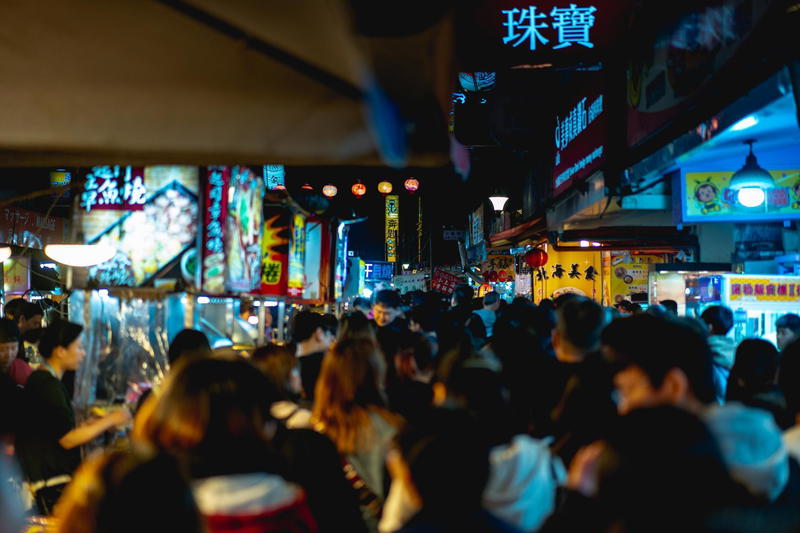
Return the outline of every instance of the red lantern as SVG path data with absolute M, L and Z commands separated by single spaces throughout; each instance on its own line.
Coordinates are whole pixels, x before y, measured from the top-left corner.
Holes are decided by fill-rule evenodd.
M 527 264 L 532 268 L 538 268 L 543 266 L 547 263 L 548 259 L 547 253 L 540 249 L 534 249 L 525 254 L 524 259 Z
M 362 197 L 366 194 L 367 190 L 366 186 L 362 183 L 357 183 L 352 186 L 351 191 L 357 198 L 361 198 Z
M 410 178 L 405 180 L 404 185 L 405 188 L 408 192 L 413 193 L 418 190 L 420 185 L 419 181 L 415 178 Z

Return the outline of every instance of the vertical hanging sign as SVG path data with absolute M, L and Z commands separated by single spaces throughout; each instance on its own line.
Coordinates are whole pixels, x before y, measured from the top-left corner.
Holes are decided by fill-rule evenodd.
M 397 252 L 399 225 L 399 196 L 395 195 L 386 196 L 385 228 L 386 250 L 386 262 L 397 262 Z
M 288 259 L 291 225 L 291 214 L 285 208 L 269 206 L 264 209 L 264 217 L 262 249 L 261 294 L 276 296 L 286 296 L 288 287 Z
M 224 238 L 228 207 L 228 191 L 230 179 L 230 173 L 228 167 L 218 166 L 208 167 L 208 181 L 205 193 L 205 213 L 203 233 L 202 289 L 210 293 L 223 293 L 225 288 L 225 242 Z
M 303 293 L 305 262 L 306 228 L 306 220 L 304 216 L 300 214 L 293 215 L 293 226 L 292 235 L 289 252 L 289 267 L 288 296 L 296 298 L 300 298 Z

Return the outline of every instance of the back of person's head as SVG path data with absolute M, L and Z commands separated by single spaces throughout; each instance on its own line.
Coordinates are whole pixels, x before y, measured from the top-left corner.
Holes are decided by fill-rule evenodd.
M 368 339 L 347 339 L 332 345 L 323 359 L 321 370 L 315 389 L 313 415 L 319 426 L 334 442 L 341 453 L 351 453 L 369 446 L 370 437 L 360 431 L 369 424 L 369 410 L 383 407 L 384 399 L 382 390 L 386 372 L 386 363 L 377 345 Z
M 38 348 L 40 353 L 44 359 L 50 359 L 53 355 L 57 347 L 67 348 L 75 341 L 76 341 L 83 331 L 83 327 L 74 323 L 62 320 L 57 320 L 45 328 L 41 336 Z
M 25 304 L 28 303 L 24 298 L 15 298 L 7 303 L 4 308 L 4 313 L 6 318 L 10 318 L 16 322 L 19 318 L 20 314 L 20 311 Z
M 674 369 L 678 369 L 685 375 L 688 387 L 696 399 L 705 404 L 715 401 L 712 355 L 706 338 L 693 328 L 678 320 L 659 318 L 645 314 L 625 318 L 617 319 L 606 327 L 601 336 L 604 353 L 619 370 L 634 366 L 642 370 L 654 388 L 661 387 L 667 374 Z
M 291 330 L 293 342 L 300 343 L 308 340 L 313 336 L 317 329 L 324 328 L 324 324 L 323 315 L 310 311 L 300 311 L 293 317 Z
M 352 303 L 352 308 L 355 310 L 362 310 L 368 312 L 371 307 L 371 303 L 370 303 L 369 299 L 361 297 L 355 297 Z
M 730 373 L 729 382 L 726 395 L 727 400 L 743 401 L 756 393 L 770 390 L 776 383 L 779 360 L 779 353 L 773 344 L 762 339 L 744 339 L 736 349 L 735 361 Z
M 791 313 L 781 316 L 776 322 L 776 328 L 787 329 L 791 331 L 800 336 L 800 316 L 796 314 Z
M 668 299 L 658 302 L 662 306 L 670 313 L 674 316 L 678 316 L 678 304 L 675 300 Z
M 399 309 L 402 307 L 402 300 L 400 294 L 396 290 L 384 289 L 375 293 L 374 300 L 374 305 L 381 305 L 388 308 Z
M 457 306 L 471 306 L 474 295 L 474 290 L 470 285 L 466 284 L 461 284 L 456 286 L 452 295 L 452 302 Z
M 17 343 L 20 339 L 20 333 L 16 324 L 13 320 L 6 318 L 0 318 L 0 344 L 9 343 Z
M 492 291 L 493 292 L 486 293 L 483 298 L 483 305 L 487 307 L 492 306 L 498 303 L 500 299 L 499 293 Z
M 192 329 L 184 329 L 176 335 L 170 344 L 168 351 L 168 361 L 170 365 L 174 365 L 181 357 L 188 355 L 194 356 L 202 354 L 211 355 L 211 349 L 209 341 L 207 337 L 203 332 Z
M 331 313 L 327 313 L 322 316 L 322 329 L 325 331 L 330 333 L 335 336 L 337 333 L 339 325 L 339 322 L 335 315 Z
M 512 305 L 533 305 L 532 301 L 528 298 L 524 296 L 517 296 L 511 301 Z
M 678 531 L 690 524 L 700 524 L 706 514 L 731 502 L 732 497 L 736 494 L 736 487 L 730 480 L 722 454 L 714 438 L 702 420 L 685 410 L 670 406 L 660 406 L 635 410 L 618 420 L 610 429 L 597 462 L 598 470 L 597 499 L 624 531 Z
M 181 361 L 167 379 L 154 407 L 141 424 L 141 433 L 145 440 L 159 449 L 181 456 L 195 457 L 201 469 L 223 468 L 221 473 L 227 473 L 221 463 L 254 460 L 248 453 L 259 454 L 265 443 L 264 424 L 271 420 L 270 407 L 281 396 L 270 381 L 253 365 L 241 358 L 231 359 L 215 357 Z
M 554 299 L 553 304 L 556 310 L 558 309 L 567 303 L 575 299 L 582 298 L 578 295 L 573 293 L 564 293 Z
M 562 341 L 566 341 L 575 348 L 586 353 L 599 348 L 600 336 L 601 331 L 604 326 L 604 313 L 602 309 L 596 302 L 584 297 L 574 297 L 561 304 L 557 309 L 557 318 L 556 327 Z
M 408 427 L 397 439 L 403 460 L 408 469 L 412 483 L 422 501 L 422 507 L 430 515 L 437 516 L 452 525 L 469 519 L 482 505 L 482 495 L 489 478 L 489 453 L 476 423 L 462 411 L 436 410 L 436 422 L 422 427 Z M 468 531 L 469 528 L 455 530 Z
M 376 341 L 375 329 L 369 319 L 361 312 L 357 311 L 353 311 L 342 316 L 339 322 L 337 337 L 337 342 L 342 340 L 360 338 Z
M 409 321 L 418 324 L 422 331 L 427 332 L 434 332 L 438 327 L 440 313 L 433 305 L 420 305 L 412 308 L 409 313 Z
M 543 299 L 539 302 L 538 307 L 544 311 L 555 311 L 555 306 L 554 301 L 548 298 L 544 298 L 546 299 Z
M 614 307 L 621 313 L 633 314 L 633 303 L 628 300 L 623 299 L 615 304 Z
M 778 374 L 778 383 L 784 395 L 789 412 L 796 417 L 800 414 L 800 339 L 791 343 L 784 349 L 780 355 L 779 369 Z
M 433 347 L 427 337 L 422 333 L 406 331 L 400 334 L 398 340 L 398 351 L 394 358 L 397 375 L 401 379 L 413 379 L 420 372 L 427 372 L 432 370 L 434 363 Z
M 129 452 L 115 451 L 99 453 L 92 456 L 82 463 L 55 508 L 56 533 L 137 533 L 144 531 L 155 533 L 181 532 L 198 533 L 204 531 L 203 522 L 196 505 L 189 485 L 183 476 L 175 460 L 167 455 L 144 457 Z
M 710 306 L 701 313 L 701 318 L 709 327 L 712 335 L 727 335 L 733 326 L 733 312 L 729 308 L 722 306 Z
M 253 364 L 268 378 L 277 391 L 288 397 L 294 392 L 290 390 L 290 383 L 292 374 L 297 368 L 298 362 L 295 352 L 291 351 L 288 346 L 275 343 L 270 343 L 264 346 L 257 347 L 254 351 L 250 359 Z

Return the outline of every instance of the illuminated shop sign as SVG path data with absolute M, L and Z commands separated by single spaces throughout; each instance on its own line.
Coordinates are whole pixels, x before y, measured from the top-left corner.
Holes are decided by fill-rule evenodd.
M 729 300 L 733 301 L 778 302 L 800 302 L 800 284 L 796 278 L 777 278 L 773 277 L 767 278 L 738 278 L 730 277 L 728 281 Z
M 756 186 L 740 186 L 732 181 L 735 171 L 719 172 L 685 172 L 680 178 L 681 222 L 780 221 L 800 218 L 800 170 L 767 170 L 774 183 L 761 183 Z
M 565 7 L 554 7 L 549 11 L 541 10 L 536 6 L 530 6 L 520 9 L 501 10 L 505 18 L 502 24 L 505 30 L 505 35 L 501 38 L 504 45 L 515 47 L 526 46 L 532 51 L 545 47 L 559 50 L 577 45 L 587 48 L 594 48 L 590 33 L 595 23 L 595 14 L 598 10 L 593 6 L 580 7 L 576 4 L 572 3 Z
M 145 184 L 143 167 L 98 166 L 93 168 L 86 176 L 86 180 L 81 197 L 81 206 L 88 212 L 95 210 L 113 210 L 136 211 L 143 209 L 147 198 L 147 189 Z
M 386 199 L 385 224 L 386 254 L 386 258 L 387 262 L 397 262 L 397 251 L 399 227 L 399 196 L 395 195 L 388 195 Z

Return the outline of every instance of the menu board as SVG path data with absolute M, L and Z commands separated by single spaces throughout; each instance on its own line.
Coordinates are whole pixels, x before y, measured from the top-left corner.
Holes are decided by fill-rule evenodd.
M 89 278 L 102 286 L 140 286 L 147 283 L 164 268 L 176 261 L 195 244 L 199 219 L 198 192 L 198 172 L 196 167 L 162 167 L 145 167 L 144 175 L 152 193 L 144 203 L 141 210 L 123 213 L 119 211 L 99 210 L 83 214 L 83 227 L 85 235 L 95 235 L 88 240 L 90 244 L 109 244 L 118 250 L 116 254 L 110 261 L 89 268 Z

